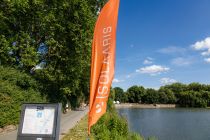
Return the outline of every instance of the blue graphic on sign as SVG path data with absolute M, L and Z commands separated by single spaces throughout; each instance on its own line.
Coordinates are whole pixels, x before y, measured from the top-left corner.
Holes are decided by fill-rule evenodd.
M 42 112 L 37 112 L 37 118 L 42 118 Z

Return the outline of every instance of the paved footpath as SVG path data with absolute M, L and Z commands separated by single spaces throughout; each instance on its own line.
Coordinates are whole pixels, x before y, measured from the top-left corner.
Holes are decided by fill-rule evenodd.
M 60 140 L 68 133 L 69 129 L 73 128 L 77 123 L 78 122 L 87 114 L 88 110 L 88 108 L 84 109 L 86 110 L 80 111 L 70 111 L 66 114 L 62 114 L 61 116 L 60 129 Z M 17 129 L 16 131 L 8 132 L 10 133 L 0 134 L 0 140 L 16 140 L 17 136 Z

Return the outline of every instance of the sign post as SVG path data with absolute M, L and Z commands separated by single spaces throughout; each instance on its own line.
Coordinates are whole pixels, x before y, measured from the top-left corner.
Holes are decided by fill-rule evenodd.
M 59 103 L 57 104 L 24 104 L 22 105 L 21 116 L 20 124 L 19 124 L 17 140 L 59 140 L 60 123 L 61 109 L 61 104 Z

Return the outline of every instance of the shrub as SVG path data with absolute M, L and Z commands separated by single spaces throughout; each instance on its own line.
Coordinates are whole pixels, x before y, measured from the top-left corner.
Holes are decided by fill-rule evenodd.
M 0 66 L 0 102 L 0 127 L 4 127 L 6 125 L 13 124 L 17 124 L 19 120 L 20 112 L 22 103 L 35 103 L 46 102 L 45 96 L 44 98 L 39 91 L 38 85 L 39 85 L 32 77 L 24 73 L 17 70 L 11 68 L 7 68 Z
M 108 111 L 101 117 L 97 123 L 97 124 L 92 127 L 92 132 L 91 132 L 96 140 L 143 140 L 143 139 L 140 135 L 135 133 L 131 133 L 128 128 L 128 124 L 126 119 L 119 116 L 113 106 L 113 104 L 112 100 L 109 100 L 108 103 Z

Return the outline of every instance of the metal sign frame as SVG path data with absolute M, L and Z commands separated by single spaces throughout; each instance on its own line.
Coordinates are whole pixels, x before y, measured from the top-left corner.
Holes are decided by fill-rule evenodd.
M 28 104 L 23 104 L 22 107 L 21 112 L 21 116 L 19 125 L 18 130 L 17 140 L 59 140 L 60 125 L 61 111 L 61 103 L 54 104 L 42 103 L 26 103 Z M 25 115 L 26 109 L 31 108 L 31 107 L 36 108 L 38 112 L 38 110 L 44 110 L 46 108 L 53 108 L 54 110 L 54 117 L 53 123 L 52 134 L 39 134 L 21 133 L 23 132 L 23 128 Z

